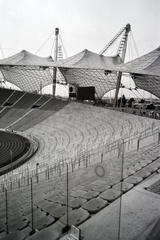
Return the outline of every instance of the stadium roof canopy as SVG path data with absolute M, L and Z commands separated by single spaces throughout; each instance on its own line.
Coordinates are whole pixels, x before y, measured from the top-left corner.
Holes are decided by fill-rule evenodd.
M 52 57 L 45 58 L 39 57 L 24 50 L 19 53 L 6 59 L 0 60 L 0 69 L 6 81 L 14 84 L 24 91 L 30 91 L 28 92 L 39 91 L 43 87 L 47 85 L 52 84 L 53 78 L 53 66 L 58 67 L 65 79 L 63 81 L 74 85 L 78 87 L 84 86 L 95 86 L 96 92 L 98 97 L 102 97 L 105 93 L 116 88 L 117 77 L 115 73 L 107 74 L 109 73 L 104 70 L 112 67 L 112 68 L 116 65 L 122 63 L 120 56 L 108 57 L 101 55 L 85 50 L 75 55 L 64 60 L 59 61 L 54 63 Z
M 48 67 L 52 66 L 53 62 L 53 61 L 52 57 L 48 57 L 46 58 L 40 57 L 26 51 L 27 50 L 22 50 L 22 51 L 10 57 L 3 59 L 0 60 L 0 70 L 2 73 L 4 77 L 5 81 L 12 83 L 18 87 L 22 90 L 28 92 L 40 91 L 42 87 L 46 86 L 52 83 L 53 73 L 52 73 L 50 68 Z
M 119 56 L 111 57 L 107 57 L 90 52 L 86 50 L 78 54 L 64 60 L 57 62 L 52 63 L 58 67 L 68 81 L 74 85 L 83 86 L 94 85 L 98 91 L 98 95 L 101 96 L 105 93 L 112 89 L 116 89 L 116 76 L 117 72 L 129 73 L 133 79 L 135 83 L 136 88 L 142 89 L 147 91 L 151 93 L 160 98 L 160 47 L 136 59 L 123 64 Z
M 122 63 L 119 56 L 111 57 L 107 57 L 90 52 L 86 50 L 78 54 L 64 60 L 59 61 L 53 64 L 58 67 L 68 81 L 74 85 L 83 86 L 94 85 L 100 97 L 105 93 L 112 89 L 116 88 L 117 73 L 120 72 L 125 73 L 129 73 L 133 79 L 135 83 L 136 88 L 142 89 L 147 91 L 151 93 L 160 98 L 160 46 L 154 50 L 136 59 L 126 63 Z
M 124 64 L 121 64 L 117 67 L 113 69 L 116 71 L 130 73 L 135 83 L 136 87 L 147 91 L 153 94 L 159 98 L 160 98 L 160 47 L 159 47 L 154 50 L 134 60 L 128 62 Z
M 58 67 L 64 78 L 61 83 L 69 83 L 75 86 L 80 87 L 95 86 L 96 94 L 100 98 L 109 91 L 116 88 L 118 72 L 130 73 L 135 83 L 136 87 L 150 92 L 159 98 L 160 98 L 160 47 L 151 52 L 129 62 L 124 64 L 119 56 L 108 57 L 94 53 L 86 49 L 83 51 L 63 60 L 54 62 L 52 58 L 53 57 L 43 58 L 30 53 L 24 50 L 17 54 L 5 59 L 0 60 L 0 69 L 6 81 L 10 82 L 18 86 L 21 90 L 30 92 L 37 91 L 37 92 L 43 87 L 52 84 L 53 78 L 53 67 Z
M 126 63 L 122 64 L 115 68 L 116 71 L 127 72 L 133 74 L 141 74 L 145 75 L 156 76 L 160 77 L 160 47 L 159 47 L 154 50 L 140 57 Z
M 0 60 L 0 66 L 8 66 L 6 65 L 13 66 L 24 66 L 22 67 L 31 66 L 51 66 L 51 63 L 53 63 L 53 60 L 51 56 L 50 56 L 46 58 L 40 57 L 25 50 L 22 50 L 22 51 L 10 57 L 3 59 Z
M 117 80 L 117 73 L 112 73 L 107 69 L 114 69 L 115 66 L 120 64 L 122 61 L 120 57 L 116 56 L 108 57 L 94 53 L 86 49 L 85 50 L 75 55 L 63 60 L 56 62 L 53 63 L 54 66 L 58 67 L 60 71 L 63 75 L 68 83 L 69 83 L 77 87 L 82 87 L 95 86 L 96 93 L 97 97 L 101 98 L 104 94 L 111 90 L 116 88 Z

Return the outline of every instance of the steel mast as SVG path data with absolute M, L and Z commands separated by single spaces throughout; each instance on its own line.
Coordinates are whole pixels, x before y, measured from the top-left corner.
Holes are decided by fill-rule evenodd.
M 100 52 L 99 55 L 103 55 L 116 41 L 121 35 L 123 32 L 124 34 L 124 30 L 125 32 L 126 27 L 123 27 L 112 39 Z
M 54 57 L 54 61 L 57 61 L 58 51 L 58 40 L 59 28 L 55 28 L 55 42 Z M 56 89 L 56 77 L 57 69 L 55 66 L 53 69 L 53 97 L 55 97 Z
M 120 43 L 117 53 L 117 56 L 118 54 L 121 58 L 123 63 L 124 63 L 126 53 L 127 45 L 128 34 L 131 29 L 131 28 L 130 24 L 127 24 L 125 28 L 125 31 Z M 116 107 L 117 106 L 118 96 L 119 91 L 121 83 L 122 73 L 123 72 L 118 72 L 117 81 L 115 96 L 114 103 L 113 107 Z
M 117 56 L 118 55 L 121 57 L 122 61 L 123 62 L 124 62 L 126 53 L 127 44 L 128 34 L 131 29 L 131 28 L 130 24 L 127 24 L 126 26 L 122 28 L 108 44 L 103 48 L 99 54 L 102 55 L 116 42 L 119 37 L 123 34 L 122 38 L 119 45 L 117 52 Z M 119 89 L 121 84 L 121 80 L 122 74 L 123 73 L 119 72 L 117 78 L 117 83 L 116 90 L 115 94 L 114 107 L 116 106 L 118 97 Z

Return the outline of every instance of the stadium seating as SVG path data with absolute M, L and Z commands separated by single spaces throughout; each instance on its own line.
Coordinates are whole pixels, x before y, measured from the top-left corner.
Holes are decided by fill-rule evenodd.
M 139 151 L 135 151 L 138 138 L 142 130 L 146 134 L 147 129 L 152 130 L 152 123 L 155 127 L 159 125 L 158 121 L 148 118 L 143 118 L 138 116 L 115 111 L 80 103 L 63 101 L 60 99 L 51 99 L 37 95 L 29 100 L 28 101 L 29 94 L 21 95 L 19 101 L 4 114 L 1 119 L 0 126 L 4 128 L 11 125 L 13 129 L 23 131 L 27 134 L 34 136 L 39 140 L 39 149 L 36 154 L 27 162 L 18 168 L 14 170 L 12 175 L 3 176 L 2 180 L 9 177 L 9 184 L 1 186 L 0 198 L 2 203 L 1 207 L 0 238 L 9 239 L 15 234 L 19 239 L 43 239 L 44 236 L 52 236 L 53 239 L 59 239 L 66 231 L 67 224 L 78 226 L 92 216 L 113 202 L 147 177 L 154 173 L 158 172 L 160 166 L 160 162 L 157 156 L 160 152 L 160 149 L 155 140 L 152 145 L 145 147 L 141 147 Z M 122 153 L 117 141 L 121 137 L 128 139 L 125 145 L 125 153 L 122 172 Z M 4 190 L 5 186 L 8 190 L 8 229 L 9 233 L 7 236 L 5 204 L 6 199 Z M 103 164 L 102 168 L 106 173 L 103 178 L 98 176 L 96 170 L 97 162 Z M 31 209 L 31 178 L 32 180 L 33 202 L 33 217 Z M 68 187 L 67 185 L 67 166 L 69 169 Z M 15 211 L 18 216 L 19 221 L 15 219 Z M 24 98 L 27 103 L 24 105 Z M 67 221 L 67 211 L 69 218 Z M 23 100 L 23 104 L 19 103 Z M 133 135 L 134 139 L 130 139 Z M 114 141 L 117 145 L 113 145 Z M 12 189 L 10 184 L 12 181 Z
M 23 97 L 25 93 L 21 91 L 14 91 L 9 97 L 5 103 L 8 104 L 15 105 L 17 101 L 20 101 L 18 100 L 22 98 L 22 95 Z
M 124 194 L 140 182 L 142 181 L 142 177 L 137 174 L 142 172 L 151 174 L 160 168 L 160 161 L 155 153 L 160 153 L 159 145 L 155 144 L 148 149 L 141 149 L 138 153 L 132 152 L 125 155 L 125 159 L 130 159 L 130 161 L 124 161 L 124 170 L 129 169 L 142 161 L 146 160 L 148 169 L 145 170 L 146 166 L 136 168 L 131 176 L 123 179 L 122 184 L 122 192 L 121 191 L 121 179 L 115 176 L 115 170 L 114 166 L 120 159 L 112 158 L 109 162 L 105 164 L 110 174 L 106 179 L 99 179 L 94 173 L 94 165 L 87 168 L 83 168 L 69 174 L 69 191 L 68 208 L 69 226 L 73 225 L 78 226 L 92 216 L 106 207 L 118 198 L 123 194 Z M 39 236 L 47 236 L 47 230 L 58 237 L 57 239 L 65 233 L 67 222 L 67 202 L 66 181 L 66 175 L 62 175 L 37 183 L 33 183 L 33 228 L 37 230 L 35 232 L 31 237 L 32 227 L 31 200 L 31 185 L 13 190 L 8 190 L 8 205 L 9 223 L 8 228 L 10 233 L 6 236 L 11 237 L 15 231 L 24 234 L 21 236 L 29 237 L 26 239 L 35 239 Z M 5 237 L 6 229 L 6 218 L 5 211 L 1 211 L 0 236 Z M 1 208 L 5 209 L 5 193 L 1 193 L 0 198 L 2 203 Z M 152 157 L 152 162 L 147 162 L 148 157 Z M 16 220 L 15 216 L 15 212 L 18 217 Z M 17 193 L 19 197 L 17 200 Z M 143 159 L 139 156 L 143 156 Z M 147 176 L 143 176 L 144 179 Z
M 9 97 L 13 92 L 14 91 L 10 89 L 0 88 L 0 106 L 4 106 L 3 105 L 7 100 Z
M 4 95 L 9 97 L 7 99 L 3 97 L 2 102 L 6 104 L 7 105 L 2 106 L 0 112 L 0 128 L 6 128 L 11 127 L 15 130 L 19 130 L 23 131 L 31 127 L 47 118 L 55 112 L 61 109 L 68 103 L 67 101 L 63 101 L 60 99 L 58 99 L 40 95 L 28 93 L 24 93 L 20 91 L 13 91 L 7 90 L 6 89 L 7 94 Z M 0 90 L 0 97 L 1 95 L 6 90 L 1 89 Z
M 15 108 L 20 108 L 24 109 L 32 107 L 33 104 L 37 102 L 35 101 L 38 101 L 41 96 L 39 95 L 28 93 L 23 93 L 25 94 L 21 96 L 23 97 L 19 98 L 19 99 L 14 105 Z

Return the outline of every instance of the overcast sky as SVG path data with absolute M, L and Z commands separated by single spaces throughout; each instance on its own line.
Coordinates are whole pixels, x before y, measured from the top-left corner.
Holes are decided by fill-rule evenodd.
M 1 48 L 0 54 L 0 58 L 7 57 L 12 55 L 24 49 L 32 53 L 36 53 L 38 50 L 55 30 L 56 26 L 60 29 L 60 34 L 68 56 L 71 56 L 85 49 L 98 53 L 102 50 L 105 45 L 129 22 L 131 25 L 132 32 L 128 40 L 128 51 L 126 56 L 126 60 L 131 60 L 138 56 L 131 36 L 133 36 L 140 56 L 153 50 L 160 45 L 160 0 L 0 0 L 0 44 Z M 54 33 L 37 55 L 46 57 L 52 54 L 52 46 L 54 42 Z M 111 48 L 112 52 L 107 54 L 110 55 L 116 54 L 117 46 L 115 45 Z
M 85 49 L 99 53 L 103 48 L 115 35 L 118 31 L 128 23 L 131 24 L 132 31 L 140 56 L 154 49 L 160 45 L 160 12 L 160 0 L 0 0 L 0 42 L 5 58 L 24 49 L 33 53 L 36 53 L 37 51 L 47 39 L 54 31 L 57 26 L 60 30 L 60 35 L 62 39 L 68 56 L 75 54 Z M 54 34 L 43 48 L 36 54 L 42 56 L 47 56 L 51 54 L 52 44 L 54 41 Z M 0 58 L 2 58 L 2 51 L 0 54 Z

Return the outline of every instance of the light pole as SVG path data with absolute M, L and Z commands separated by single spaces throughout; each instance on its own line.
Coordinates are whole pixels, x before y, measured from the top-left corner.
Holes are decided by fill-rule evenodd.
M 120 203 L 119 216 L 119 220 L 118 235 L 118 240 L 120 240 L 121 226 L 121 221 L 122 207 L 122 189 L 123 181 L 122 183 L 123 179 L 123 175 L 124 163 L 124 145 L 125 141 L 124 143 L 124 138 L 122 138 L 122 144 L 121 142 L 122 146 L 122 150 L 121 155 L 122 153 L 122 157 L 121 161 L 122 159 L 121 170 L 121 185 L 120 189 L 121 193 L 120 198 Z

